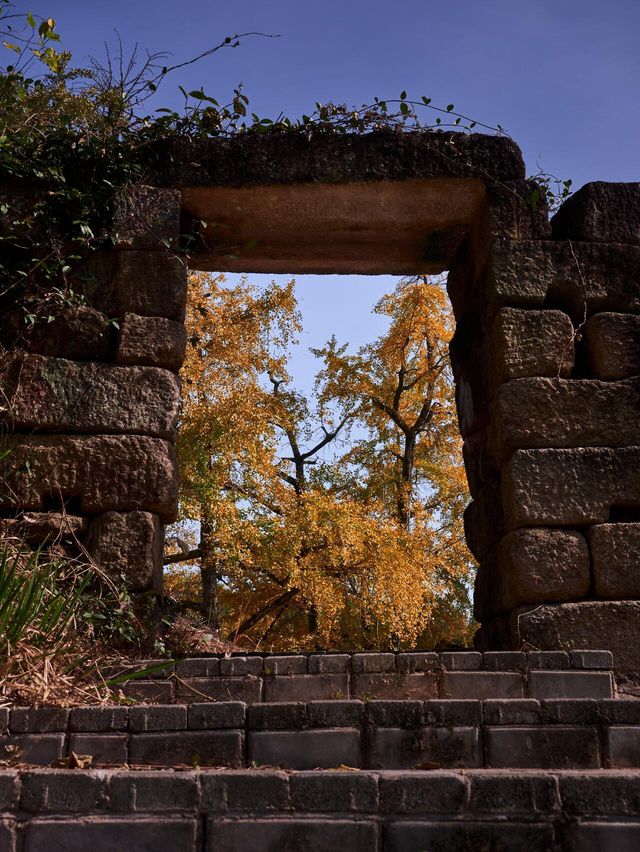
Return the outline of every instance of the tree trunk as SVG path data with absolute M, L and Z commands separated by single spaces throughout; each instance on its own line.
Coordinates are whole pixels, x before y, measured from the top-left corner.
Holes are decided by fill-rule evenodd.
M 213 520 L 203 513 L 201 521 L 201 540 L 200 544 L 201 574 L 203 593 L 203 615 L 208 624 L 215 630 L 219 630 L 218 593 L 219 571 L 214 526 Z

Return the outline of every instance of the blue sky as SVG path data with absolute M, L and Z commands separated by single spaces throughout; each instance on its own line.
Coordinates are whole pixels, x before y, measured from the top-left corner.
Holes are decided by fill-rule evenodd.
M 572 177 L 575 188 L 590 180 L 626 181 L 639 179 L 638 154 L 640 135 L 640 2 L 634 0 L 452 0 L 271 0 L 239 0 L 223 3 L 212 0 L 112 0 L 108 3 L 88 0 L 18 0 L 17 8 L 56 18 L 64 43 L 78 60 L 104 53 L 103 41 L 114 42 L 114 28 L 119 31 L 127 49 L 134 45 L 171 52 L 175 61 L 188 59 L 233 33 L 256 29 L 281 36 L 276 39 L 247 38 L 238 49 L 223 51 L 169 79 L 150 106 L 179 106 L 178 82 L 190 89 L 203 85 L 206 91 L 221 100 L 243 81 L 252 109 L 261 115 L 284 113 L 293 116 L 311 110 L 316 100 L 356 103 L 397 96 L 404 88 L 413 96 L 426 95 L 442 106 L 453 102 L 460 111 L 491 125 L 501 124 L 521 146 L 530 174 L 540 162 L 546 170 L 563 178 Z M 389 285 L 390 280 L 324 281 L 301 279 L 299 288 L 307 331 L 299 349 L 319 343 L 333 331 L 355 343 L 377 334 L 381 327 L 367 318 L 369 307 Z M 308 384 L 309 360 L 300 352 L 294 370 Z

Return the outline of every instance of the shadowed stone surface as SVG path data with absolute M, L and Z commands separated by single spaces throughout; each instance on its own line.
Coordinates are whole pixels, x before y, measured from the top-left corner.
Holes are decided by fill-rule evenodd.
M 574 363 L 573 326 L 569 317 L 560 311 L 526 311 L 504 307 L 497 315 L 493 330 L 493 381 L 496 386 L 511 379 L 533 376 L 544 376 L 553 377 L 570 375 Z
M 604 312 L 595 315 L 588 320 L 584 329 L 584 335 L 589 366 L 595 378 L 607 380 L 615 380 L 640 375 L 640 315 Z
M 552 232 L 555 240 L 581 240 L 602 243 L 621 243 L 635 245 L 640 245 L 640 183 L 612 183 L 597 181 L 585 185 L 563 204 L 552 220 Z
M 93 521 L 87 549 L 96 562 L 114 579 L 124 574 L 129 589 L 133 591 L 144 591 L 152 589 L 160 593 L 162 585 L 162 557 L 164 541 L 164 531 L 157 515 L 139 511 L 126 513 L 109 512 L 99 516 Z
M 591 526 L 587 532 L 593 568 L 595 591 L 598 596 L 606 598 L 640 598 L 640 523 L 616 523 Z
M 183 324 L 161 317 L 144 317 L 126 312 L 121 324 L 115 356 L 116 362 L 122 364 L 133 364 L 162 367 L 178 372 L 184 360 L 186 349 L 186 332 Z

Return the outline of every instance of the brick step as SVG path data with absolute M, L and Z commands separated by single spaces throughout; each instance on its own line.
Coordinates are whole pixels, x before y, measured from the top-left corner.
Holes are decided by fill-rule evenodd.
M 509 700 L 341 701 L 247 705 L 240 702 L 71 708 L 15 708 L 8 716 L 6 733 L 0 739 L 0 759 L 18 755 L 23 763 L 47 767 L 74 753 L 92 755 L 96 764 L 165 767 L 224 767 L 275 766 L 296 770 L 345 766 L 357 769 L 519 768 L 559 769 L 640 768 L 640 701 L 628 699 L 523 699 Z
M 438 699 L 605 698 L 615 695 L 612 654 L 607 651 L 573 651 L 568 652 L 442 652 L 269 655 L 240 655 L 199 657 L 164 663 L 166 668 L 122 685 L 125 696 L 140 701 L 240 701 L 250 704 L 265 702 L 359 699 Z M 133 667 L 163 665 L 157 661 L 137 661 Z
M 40 770 L 21 772 L 0 771 L 0 850 L 30 852 L 73 852 L 77 850 L 153 852 L 281 852 L 287 848 L 315 852 L 344 849 L 360 852 L 443 852 L 497 849 L 505 852 L 595 852 L 636 852 L 640 847 L 640 771 L 498 771 L 490 770 L 415 772 L 328 771 L 287 773 L 280 771 L 155 771 Z

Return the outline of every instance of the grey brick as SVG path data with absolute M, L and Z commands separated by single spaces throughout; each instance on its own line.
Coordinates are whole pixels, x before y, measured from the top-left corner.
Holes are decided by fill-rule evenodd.
M 346 728 L 338 729 L 298 731 L 258 731 L 249 733 L 249 760 L 257 765 L 278 766 L 301 770 L 317 768 L 336 768 L 341 765 L 358 768 L 362 765 L 360 730 Z
M 596 700 L 586 699 L 553 699 L 540 701 L 540 715 L 542 723 L 573 725 L 594 725 L 600 721 L 601 715 L 599 704 Z
M 531 825 L 496 823 L 395 822 L 388 827 L 386 852 L 452 852 L 452 850 L 499 850 L 503 852 L 547 852 L 553 848 L 553 828 L 548 825 Z
M 0 811 L 8 811 L 17 809 L 19 798 L 19 778 L 17 772 L 9 770 L 0 770 Z
M 603 651 L 589 650 L 574 650 L 570 652 L 570 658 L 571 664 L 574 669 L 590 669 L 613 670 L 613 655 L 611 651 L 601 650 Z
M 340 812 L 373 813 L 377 810 L 377 783 L 375 777 L 369 774 L 339 771 L 333 772 L 329 770 L 321 773 L 315 772 L 300 772 L 291 774 L 289 778 L 291 804 L 292 808 L 301 812 Z
M 246 811 L 262 813 L 272 811 L 282 811 L 287 810 L 289 802 L 288 778 L 286 773 L 277 771 L 262 771 L 241 770 L 217 773 L 203 774 L 201 778 L 201 810 L 208 813 L 231 811 Z
M 132 732 L 186 730 L 187 725 L 187 710 L 186 705 L 157 705 L 129 708 L 129 727 Z
M 637 818 L 640 814 L 640 774 L 634 771 L 614 770 L 612 769 L 602 773 L 562 773 L 558 780 L 563 809 L 569 813 L 583 815 L 631 816 Z
M 617 725 L 640 725 L 640 701 L 636 700 L 620 699 L 607 699 L 599 701 L 600 714 L 602 719 L 610 724 Z
M 560 836 L 561 848 L 567 852 L 621 852 L 636 852 L 640 847 L 640 823 L 631 823 L 596 822 L 590 823 L 584 822 L 580 824 L 572 824 L 565 826 Z
M 445 671 L 442 676 L 441 685 L 441 694 L 442 698 L 465 699 L 482 699 L 501 698 L 518 699 L 524 697 L 524 683 L 522 675 L 518 673 L 502 672 L 487 672 Z
M 303 702 L 296 703 L 269 703 L 253 705 L 247 708 L 247 728 L 255 730 L 284 730 L 301 729 L 306 727 L 306 706 Z
M 396 670 L 401 673 L 411 673 L 437 670 L 440 665 L 440 659 L 438 654 L 433 652 L 412 652 L 410 653 L 401 653 L 396 656 Z
M 388 672 L 395 671 L 395 655 L 392 653 L 355 653 L 352 658 L 352 669 L 353 673 L 369 673 Z
M 118 687 L 126 697 L 135 701 L 139 701 L 163 703 L 170 703 L 174 698 L 174 685 L 172 681 L 166 680 L 140 680 L 125 683 Z
M 156 816 L 151 819 L 117 820 L 112 817 L 91 819 L 78 822 L 71 820 L 35 820 L 27 825 L 23 852 L 88 852 L 110 852 L 114 850 L 126 850 L 130 852 L 148 852 L 152 850 L 191 850 L 195 848 L 197 825 L 196 819 L 160 819 Z
M 263 664 L 264 668 L 264 675 L 303 675 L 307 674 L 307 657 L 304 655 L 291 655 L 287 656 L 280 656 L 266 657 Z
M 79 755 L 91 755 L 93 759 L 93 765 L 103 764 L 120 765 L 128 763 L 128 734 L 121 733 L 101 734 L 79 733 L 70 735 L 69 744 L 69 750 Z
M 89 732 L 96 733 L 128 730 L 128 707 L 93 707 L 89 706 L 71 708 L 69 716 L 69 731 L 74 732 Z
M 367 766 L 373 769 L 426 769 L 472 767 L 482 767 L 482 759 L 478 727 L 461 727 L 447 728 L 441 727 L 420 729 L 376 728 L 370 733 Z
M 244 657 L 240 656 L 236 657 L 222 657 L 219 662 L 220 671 L 220 675 L 224 677 L 243 677 L 249 675 L 256 677 L 260 677 L 263 672 L 263 659 L 260 657 Z
M 640 726 L 612 726 L 605 733 L 605 765 L 615 768 L 640 768 Z
M 414 728 L 422 725 L 423 711 L 423 705 L 421 701 L 411 701 L 401 700 L 397 701 L 381 700 L 375 700 L 366 703 L 365 716 L 367 723 L 380 727 L 409 728 Z
M 351 654 L 318 654 L 316 655 L 310 655 L 308 659 L 308 670 L 309 674 L 326 674 L 349 673 L 351 666 Z
M 438 675 L 431 672 L 416 673 L 412 674 L 406 673 L 389 672 L 387 673 L 366 673 L 354 675 L 352 689 L 353 697 L 360 698 L 364 700 L 380 699 L 397 700 L 424 700 L 438 697 Z
M 244 728 L 245 720 L 246 705 L 241 702 L 220 702 L 216 703 L 204 703 L 190 704 L 187 709 L 188 716 L 187 721 L 188 728 L 194 730 L 210 730 L 221 729 Z
M 315 820 L 290 818 L 274 820 L 210 820 L 208 824 L 206 852 L 237 852 L 241 850 L 259 850 L 263 852 L 279 852 L 283 850 L 303 850 L 307 852 L 327 852 L 331 850 L 351 849 L 360 852 L 378 852 L 378 830 L 374 822 L 347 820 Z
M 339 699 L 349 698 L 349 679 L 347 674 L 333 674 L 331 675 L 295 675 L 266 677 L 264 683 L 264 700 L 268 702 L 282 702 Z
M 38 766 L 48 766 L 56 760 L 62 758 L 64 751 L 65 735 L 61 733 L 52 733 L 48 734 L 24 734 L 0 738 L 0 760 L 15 756 L 14 748 L 18 750 L 18 754 L 21 762 Z
M 565 670 L 570 668 L 570 661 L 568 653 L 563 651 L 536 651 L 527 653 L 527 665 L 530 670 Z
M 503 700 L 493 700 L 489 699 L 482 702 L 482 709 L 483 723 L 489 725 L 535 725 L 540 723 L 540 705 L 538 701 L 533 699 Z
M 262 679 L 248 676 L 244 677 L 196 678 L 188 678 L 177 682 L 176 690 L 177 698 L 186 702 L 201 702 L 205 699 L 218 702 L 238 701 L 248 704 L 259 703 L 262 699 Z
M 27 733 L 44 733 L 66 731 L 70 711 L 66 708 L 54 707 L 42 707 L 38 708 L 28 707 L 12 708 L 10 713 L 9 728 L 12 734 Z
M 477 700 L 445 700 L 432 700 L 424 702 L 423 709 L 424 722 L 428 725 L 443 726 L 469 726 L 480 725 L 482 721 L 482 703 Z
M 199 804 L 199 773 L 192 772 L 169 773 L 154 771 L 129 772 L 111 773 L 108 778 L 109 809 L 121 813 L 166 813 L 174 811 L 185 812 L 197 811 Z
M 41 770 L 22 773 L 21 781 L 21 809 L 33 813 L 82 813 L 105 809 L 108 803 L 107 788 L 107 772 L 96 770 L 89 772 L 73 772 L 64 769 L 60 770 Z
M 481 653 L 477 652 L 443 652 L 440 656 L 442 666 L 449 671 L 473 671 L 480 670 L 482 666 L 483 657 Z
M 560 807 L 560 799 L 558 794 L 556 778 L 549 774 L 515 773 L 493 772 L 485 770 L 481 773 L 469 773 L 470 793 L 468 808 L 473 815 L 481 813 L 514 814 L 520 813 L 530 818 L 533 814 L 557 812 Z
M 527 688 L 529 697 L 538 699 L 557 698 L 611 698 L 613 694 L 612 678 L 609 672 L 572 671 L 568 672 L 536 671 L 530 671 L 528 679 Z
M 244 736 L 242 732 L 232 731 L 187 731 L 181 732 L 132 734 L 130 738 L 130 764 L 172 766 L 178 765 L 201 766 L 226 766 L 235 768 L 244 765 Z
M 381 813 L 394 814 L 411 814 L 456 813 L 464 810 L 467 793 L 467 784 L 464 775 L 458 773 L 438 771 L 428 773 L 420 772 L 382 772 L 379 776 L 379 808 Z
M 311 701 L 306 706 L 306 719 L 308 727 L 357 727 L 362 724 L 365 712 L 365 704 L 357 700 L 349 700 L 345 701 L 336 700 L 332 701 Z
M 522 652 L 503 652 L 485 652 L 483 655 L 483 669 L 490 671 L 525 671 L 527 662 L 526 654 Z
M 552 769 L 597 768 L 601 765 L 596 728 L 555 726 L 557 727 L 486 727 L 485 732 L 485 760 L 487 766 L 495 768 L 537 768 Z
M 218 677 L 220 674 L 220 663 L 219 658 L 215 657 L 205 658 L 189 658 L 182 660 L 176 661 L 176 673 L 179 678 L 206 677 Z

